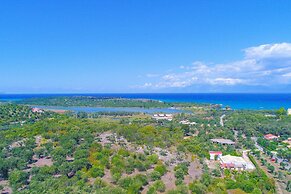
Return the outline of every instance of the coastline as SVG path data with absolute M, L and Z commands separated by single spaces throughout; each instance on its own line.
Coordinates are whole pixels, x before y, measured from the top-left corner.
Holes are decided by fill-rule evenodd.
M 291 93 L 254 93 L 154 93 L 138 94 L 126 93 L 120 94 L 116 93 L 112 94 L 111 93 L 103 94 L 93 94 L 88 94 L 0 94 L 0 100 L 11 101 L 11 102 L 23 99 L 41 97 L 57 97 L 66 96 L 70 97 L 75 96 L 81 96 L 108 97 L 120 97 L 130 99 L 146 99 L 163 101 L 164 102 L 179 103 L 183 102 L 184 103 L 207 104 L 220 104 L 224 107 L 229 105 L 232 109 L 239 110 L 274 110 L 283 107 L 287 109 L 291 107 Z

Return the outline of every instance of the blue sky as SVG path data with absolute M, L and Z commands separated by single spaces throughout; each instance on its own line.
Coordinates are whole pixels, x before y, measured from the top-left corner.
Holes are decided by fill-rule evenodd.
M 0 93 L 62 93 L 145 92 L 291 92 L 291 2 L 287 0 L 245 0 L 241 1 L 235 0 L 214 1 L 210 0 L 167 0 L 114 0 L 99 1 L 93 0 L 77 1 L 73 0 L 15 1 L 0 1 Z

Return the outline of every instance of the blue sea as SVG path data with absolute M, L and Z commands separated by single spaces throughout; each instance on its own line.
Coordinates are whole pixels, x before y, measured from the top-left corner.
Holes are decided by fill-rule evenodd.
M 97 94 L 0 94 L 0 101 L 12 101 L 24 99 L 28 98 L 41 97 L 67 96 L 84 96 L 107 97 L 120 97 L 134 99 L 140 99 L 138 98 L 146 99 L 150 99 L 163 101 L 168 102 L 184 102 L 203 103 L 220 104 L 223 106 L 229 106 L 233 109 L 243 109 L 262 110 L 277 109 L 281 107 L 287 108 L 291 108 L 291 94 L 258 94 L 250 93 L 252 94 L 240 93 L 140 93 L 136 94 L 128 93 L 116 93 L 112 94 L 108 93 L 104 94 L 99 93 Z

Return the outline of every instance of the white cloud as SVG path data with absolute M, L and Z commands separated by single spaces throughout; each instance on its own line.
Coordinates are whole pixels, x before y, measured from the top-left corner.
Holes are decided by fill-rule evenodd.
M 244 50 L 245 52 L 246 58 L 262 59 L 265 58 L 290 58 L 291 56 L 291 43 L 279 43 L 275 44 L 266 44 L 254 47 L 251 47 Z
M 247 82 L 246 80 L 231 78 L 217 78 L 213 79 L 210 79 L 208 80 L 210 84 L 215 85 L 233 85 L 245 83 Z
M 285 84 L 291 84 L 291 43 L 280 43 L 278 44 L 267 44 L 244 49 L 245 55 L 244 59 L 222 64 L 210 64 L 199 61 L 195 61 L 191 66 L 180 66 L 178 73 L 167 73 L 158 75 L 155 82 L 152 81 L 145 84 L 144 87 L 153 88 L 182 88 L 190 86 L 206 85 L 213 86 L 234 86 L 238 85 L 253 86 L 265 86 Z
M 289 73 L 284 74 L 281 76 L 286 77 L 290 77 L 291 79 L 291 72 Z

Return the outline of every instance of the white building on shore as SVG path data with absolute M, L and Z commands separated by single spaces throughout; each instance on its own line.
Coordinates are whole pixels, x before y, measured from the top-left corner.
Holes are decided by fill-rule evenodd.
M 154 114 L 153 117 L 154 119 L 159 120 L 165 120 L 172 121 L 173 117 L 173 114 Z

